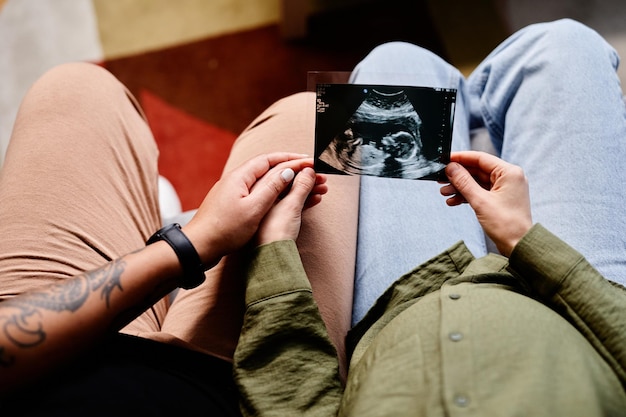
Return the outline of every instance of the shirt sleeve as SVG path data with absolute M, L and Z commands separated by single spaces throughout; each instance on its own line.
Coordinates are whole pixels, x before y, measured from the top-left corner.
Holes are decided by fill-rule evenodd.
M 620 379 L 622 385 L 626 387 L 626 289 L 618 284 L 611 283 L 592 267 L 582 255 L 540 225 L 535 225 L 517 245 L 510 257 L 510 265 L 514 271 L 525 279 L 545 303 L 564 317 L 578 329 L 604 358 Z
M 234 358 L 234 374 L 241 396 L 240 405 L 242 413 L 247 416 L 336 416 L 342 394 L 336 350 L 328 337 L 326 329 L 312 295 L 311 287 L 302 265 L 295 243 L 291 241 L 279 241 L 257 248 L 248 267 L 246 294 L 246 309 L 243 326 Z

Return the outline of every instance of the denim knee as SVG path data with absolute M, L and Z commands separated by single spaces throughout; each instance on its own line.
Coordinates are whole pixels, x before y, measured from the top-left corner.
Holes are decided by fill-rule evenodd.
M 598 63 L 608 56 L 608 62 L 615 70 L 619 63 L 619 57 L 617 53 L 599 33 L 585 25 L 572 19 L 567 18 L 550 22 L 535 24 L 528 27 L 527 32 L 537 38 L 537 42 L 542 46 L 536 52 L 548 55 L 552 64 L 570 66 L 582 61 Z
M 394 41 L 379 45 L 372 50 L 355 68 L 352 74 L 351 80 L 354 80 L 364 73 L 373 74 L 383 74 L 390 75 L 392 79 L 394 74 L 411 74 L 417 77 L 423 77 L 423 74 L 448 74 L 452 72 L 457 73 L 457 70 L 443 59 L 434 53 L 424 48 L 410 43 L 399 41 Z

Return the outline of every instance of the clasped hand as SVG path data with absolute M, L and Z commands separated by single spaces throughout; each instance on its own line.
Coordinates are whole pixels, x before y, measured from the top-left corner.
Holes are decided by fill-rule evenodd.
M 258 244 L 287 239 L 296 239 L 300 229 L 302 211 L 319 203 L 327 190 L 325 175 L 314 173 L 312 159 L 304 155 L 292 153 L 271 153 L 250 159 L 237 168 L 224 174 L 207 195 L 193 218 L 183 229 L 196 248 L 203 262 L 207 263 L 215 260 L 242 247 L 256 235 Z
M 256 236 L 256 244 L 262 244 L 285 239 L 297 239 L 300 228 L 302 211 L 319 203 L 328 189 L 325 175 L 314 173 L 313 160 L 305 155 L 290 153 L 271 153 L 253 158 L 223 176 L 209 192 L 194 217 L 184 229 L 198 251 L 203 262 L 210 262 L 239 249 Z M 447 204 L 451 206 L 469 203 L 486 233 L 493 240 L 501 254 L 509 256 L 514 247 L 532 226 L 528 182 L 521 168 L 484 152 L 453 152 L 445 173 L 450 181 L 441 188 L 441 194 L 447 197 Z
M 451 163 L 446 168 L 446 175 L 451 183 L 441 187 L 441 194 L 448 197 L 447 204 L 451 206 L 467 203 L 473 208 L 480 223 L 486 233 L 496 245 L 501 254 L 508 257 L 517 243 L 528 231 L 532 226 L 532 221 L 528 183 L 525 174 L 520 167 L 506 162 L 495 156 L 483 152 L 467 151 L 451 153 Z

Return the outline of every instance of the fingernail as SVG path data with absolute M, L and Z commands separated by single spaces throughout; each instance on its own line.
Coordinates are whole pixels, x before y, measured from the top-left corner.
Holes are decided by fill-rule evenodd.
M 449 176 L 453 175 L 459 168 L 459 166 L 458 164 L 453 162 L 454 163 L 449 163 L 446 168 L 446 174 Z
M 280 175 L 282 179 L 286 182 L 291 182 L 295 176 L 295 172 L 290 168 L 286 168 L 288 169 L 283 170 Z

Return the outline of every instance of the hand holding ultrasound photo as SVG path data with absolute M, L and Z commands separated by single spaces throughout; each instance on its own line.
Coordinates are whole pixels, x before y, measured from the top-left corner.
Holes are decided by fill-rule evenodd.
M 445 179 L 444 168 L 449 161 L 456 96 L 456 89 L 399 86 L 342 84 L 316 84 L 315 168 L 318 172 L 333 174 L 365 175 L 394 178 L 436 180 Z

